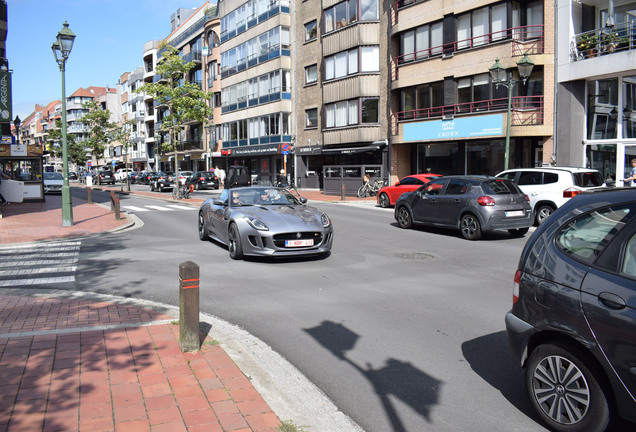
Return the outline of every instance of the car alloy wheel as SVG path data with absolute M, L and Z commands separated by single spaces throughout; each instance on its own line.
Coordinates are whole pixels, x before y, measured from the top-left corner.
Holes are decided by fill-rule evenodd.
M 543 205 L 536 211 L 536 215 L 535 220 L 537 225 L 541 225 L 554 211 L 553 207 L 552 207 L 548 205 Z
M 383 208 L 388 208 L 390 205 L 390 201 L 388 196 L 386 193 L 382 193 L 379 197 L 379 205 Z
M 239 232 L 238 228 L 235 223 L 232 223 L 229 228 L 228 238 L 229 242 L 228 246 L 230 257 L 235 260 L 239 260 L 243 258 L 243 251 Z
M 460 225 L 461 233 L 464 238 L 470 240 L 476 240 L 481 238 L 481 229 L 479 220 L 475 216 L 471 214 L 466 214 L 461 218 Z
M 201 241 L 205 241 L 209 240 L 209 238 L 205 224 L 203 213 L 204 212 L 199 212 L 198 221 L 198 230 L 199 238 Z
M 574 432 L 593 431 L 604 431 L 608 426 L 610 413 L 608 403 L 604 393 L 595 376 L 586 365 L 593 363 L 581 361 L 586 356 L 579 350 L 573 347 L 566 349 L 557 345 L 544 344 L 535 349 L 528 360 L 526 371 L 526 384 L 529 397 L 534 408 L 541 417 L 553 430 Z
M 403 206 L 398 209 L 397 216 L 397 220 L 400 227 L 406 229 L 411 228 L 412 224 L 412 220 L 411 215 L 407 208 Z

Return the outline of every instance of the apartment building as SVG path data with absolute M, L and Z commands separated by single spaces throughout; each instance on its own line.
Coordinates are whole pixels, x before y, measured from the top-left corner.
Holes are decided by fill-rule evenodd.
M 390 129 L 392 182 L 404 175 L 427 172 L 442 174 L 478 174 L 493 175 L 506 168 L 539 166 L 554 161 L 553 129 L 555 29 L 554 24 L 554 4 L 551 0 L 446 2 L 442 0 L 399 0 L 391 2 L 391 53 L 389 69 L 391 76 L 391 125 Z M 508 87 L 495 84 L 488 71 L 498 59 L 516 83 L 512 88 L 511 108 L 508 112 Z M 525 54 L 535 64 L 531 74 L 525 82 L 520 78 L 518 64 Z M 509 167 L 504 166 L 507 133 L 509 137 Z
M 292 92 L 294 86 L 292 40 L 292 17 L 289 0 L 220 0 L 218 4 L 220 20 L 221 106 L 221 132 L 223 165 L 239 164 L 249 166 L 255 182 L 268 184 L 275 181 L 280 171 L 288 172 L 291 161 L 290 153 L 293 142 L 293 126 L 294 110 Z
M 577 166 L 586 166 L 600 170 L 608 181 L 616 181 L 616 186 L 623 186 L 622 178 L 629 177 L 632 159 L 636 157 L 636 1 L 584 1 L 557 0 L 557 37 L 558 41 L 557 102 L 556 151 L 558 163 Z
M 210 85 L 204 78 L 208 71 L 208 63 L 213 63 L 214 51 L 214 45 L 211 50 L 208 45 L 209 40 L 214 41 L 214 34 L 216 28 L 212 21 L 217 20 L 216 7 L 208 2 L 193 10 L 179 9 L 171 17 L 172 33 L 162 42 L 179 50 L 180 54 L 186 62 L 193 62 L 194 66 L 184 78 L 189 82 L 195 83 L 205 90 Z M 207 170 L 211 164 L 212 151 L 209 146 L 211 140 L 207 137 L 214 131 L 214 118 L 210 122 L 205 124 L 194 120 L 186 124 L 184 130 L 179 132 L 177 148 L 177 156 L 180 170 Z M 168 114 L 168 107 L 164 105 L 158 105 L 154 100 L 154 120 L 147 122 L 148 133 L 153 132 L 154 140 L 153 146 L 156 162 L 155 166 L 157 170 L 174 171 L 174 152 L 165 153 L 163 149 L 163 143 L 169 142 L 169 133 L 161 128 L 164 117 Z M 153 46 L 149 51 L 144 50 L 144 63 L 147 69 L 145 79 L 159 82 L 166 79 L 155 73 L 157 62 L 160 62 L 163 49 L 160 44 L 155 54 Z M 151 100 L 146 97 L 145 101 L 149 108 Z M 205 45 L 207 55 L 203 57 L 203 49 Z M 152 71 L 148 69 L 153 60 Z
M 297 181 L 302 187 L 317 188 L 333 193 L 340 193 L 343 186 L 348 194 L 355 194 L 365 174 L 378 178 L 389 178 L 389 72 L 389 11 L 384 3 L 374 0 L 328 0 L 321 2 L 296 2 L 296 69 L 298 113 L 297 117 L 296 170 Z
M 152 149 L 150 142 L 154 142 L 154 132 L 152 132 L 152 126 L 154 110 L 151 99 L 149 104 L 145 95 L 135 92 L 145 83 L 146 69 L 140 65 L 131 72 L 127 72 L 121 75 L 118 84 L 120 94 L 121 116 L 120 127 L 124 127 L 127 132 L 127 139 L 114 143 L 114 152 L 115 168 L 122 168 L 127 166 L 136 171 L 144 171 L 154 166 L 154 160 L 149 157 L 149 148 Z M 150 122 L 150 128 L 146 125 Z

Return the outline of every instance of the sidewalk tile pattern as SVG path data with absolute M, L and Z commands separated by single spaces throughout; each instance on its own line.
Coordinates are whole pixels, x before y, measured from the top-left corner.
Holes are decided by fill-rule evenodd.
M 273 432 L 278 430 L 280 421 L 244 375 L 220 346 L 207 336 L 198 352 L 183 353 L 178 344 L 179 326 L 175 323 L 167 324 L 159 320 L 170 319 L 168 315 L 127 305 L 36 297 L 0 296 L 0 431 L 97 431 L 146 431 Z M 102 328 L 113 323 L 121 326 L 116 328 Z

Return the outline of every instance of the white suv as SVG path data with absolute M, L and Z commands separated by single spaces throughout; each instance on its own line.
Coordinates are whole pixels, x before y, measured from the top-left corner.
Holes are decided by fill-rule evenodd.
M 134 171 L 132 169 L 128 168 L 119 168 L 114 174 L 115 181 L 120 182 L 125 181 L 130 172 Z
M 522 168 L 506 170 L 496 175 L 499 177 L 506 178 L 515 182 L 528 197 L 535 217 L 535 222 L 538 226 L 557 209 L 571 198 L 584 190 L 605 186 L 601 173 L 595 169 L 562 167 L 542 167 L 538 168 Z

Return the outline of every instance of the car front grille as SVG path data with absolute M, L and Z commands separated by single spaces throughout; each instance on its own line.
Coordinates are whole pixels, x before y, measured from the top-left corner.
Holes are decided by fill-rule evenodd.
M 322 232 L 289 232 L 289 233 L 285 233 L 274 235 L 273 238 L 274 245 L 278 248 L 285 248 L 285 241 L 290 240 L 303 240 L 314 239 L 314 247 L 322 243 Z

